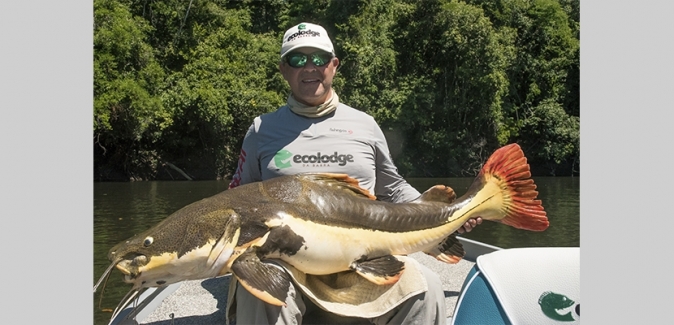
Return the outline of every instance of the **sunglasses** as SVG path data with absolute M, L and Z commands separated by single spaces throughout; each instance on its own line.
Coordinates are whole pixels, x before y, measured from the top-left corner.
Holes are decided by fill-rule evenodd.
M 295 68 L 299 68 L 304 67 L 307 63 L 309 58 L 311 58 L 311 62 L 316 66 L 319 67 L 323 66 L 327 64 L 332 60 L 333 56 L 331 53 L 318 51 L 310 54 L 306 54 L 297 52 L 286 55 L 286 61 L 291 67 Z

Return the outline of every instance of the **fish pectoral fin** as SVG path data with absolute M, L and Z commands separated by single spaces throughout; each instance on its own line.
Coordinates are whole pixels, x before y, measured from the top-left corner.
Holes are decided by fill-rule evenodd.
M 465 251 L 461 243 L 456 236 L 456 233 L 453 233 L 437 246 L 430 250 L 425 252 L 425 253 L 434 257 L 440 261 L 451 264 L 455 264 L 459 262 L 465 255 Z
M 384 256 L 367 260 L 357 261 L 351 264 L 351 268 L 364 278 L 373 283 L 380 285 L 388 285 L 396 283 L 401 277 L 405 267 L 405 263 L 399 260 L 395 257 L 391 255 Z
M 285 301 L 290 285 L 290 277 L 282 268 L 269 264 L 261 262 L 253 249 L 238 257 L 233 263 L 231 267 L 231 272 L 239 281 L 242 286 L 253 295 L 266 303 L 278 306 L 285 306 Z
M 229 273 L 229 268 L 228 266 L 236 247 L 241 231 L 241 217 L 237 214 L 232 214 L 221 237 L 213 247 L 208 259 L 208 264 L 214 266 L 212 267 L 219 270 L 217 275 L 223 275 Z
M 454 190 L 450 187 L 443 185 L 435 185 L 424 192 L 419 199 L 415 200 L 415 202 L 435 202 L 452 203 L 456 198 L 456 194 Z

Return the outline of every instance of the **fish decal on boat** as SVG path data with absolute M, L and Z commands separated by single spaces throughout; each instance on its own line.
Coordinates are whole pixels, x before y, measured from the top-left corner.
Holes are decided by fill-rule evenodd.
M 162 286 L 182 281 L 211 278 L 231 274 L 252 294 L 269 304 L 283 305 L 291 280 L 287 273 L 262 261 L 269 259 L 280 259 L 307 274 L 322 275 L 351 270 L 373 283 L 383 285 L 396 283 L 404 271 L 405 264 L 396 257 L 422 251 L 446 263 L 456 263 L 465 255 L 455 233 L 468 219 L 478 217 L 525 230 L 544 231 L 550 224 L 540 200 L 525 157 L 518 144 L 510 144 L 495 151 L 485 164 L 465 194 L 457 199 L 452 189 L 443 185 L 431 186 L 417 201 L 406 203 L 383 202 L 358 185 L 358 181 L 345 174 L 311 173 L 284 176 L 240 186 L 190 204 L 175 212 L 153 227 L 113 247 L 108 254 L 111 264 L 94 287 L 94 291 L 114 267 L 123 273 L 124 281 L 134 285 L 127 296 L 129 300 L 146 288 Z
M 575 305 L 575 309 L 573 310 L 577 316 L 580 316 L 580 304 L 578 304 L 573 300 L 564 295 L 550 291 L 542 293 L 538 302 L 543 313 L 550 318 L 557 321 L 567 322 L 574 321 L 575 319 L 570 309 Z

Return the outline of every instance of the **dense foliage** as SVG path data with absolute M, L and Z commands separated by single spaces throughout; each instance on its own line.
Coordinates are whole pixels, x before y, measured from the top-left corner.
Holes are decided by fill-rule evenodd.
M 344 103 L 372 114 L 385 130 L 392 152 L 402 174 L 408 177 L 472 176 L 495 148 L 514 141 L 521 144 L 536 175 L 579 175 L 580 120 L 579 115 L 579 0 L 273 0 L 267 1 L 227 0 L 94 0 L 94 176 L 95 180 L 202 179 L 228 178 L 234 172 L 241 140 L 254 117 L 284 105 L 289 89 L 278 70 L 278 57 L 282 35 L 287 28 L 304 21 L 322 24 L 331 35 L 341 62 L 334 85 Z

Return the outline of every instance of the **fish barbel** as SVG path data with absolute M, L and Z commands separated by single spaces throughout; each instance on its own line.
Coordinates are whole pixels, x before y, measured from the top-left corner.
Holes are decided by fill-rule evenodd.
M 510 144 L 495 151 L 485 164 L 465 194 L 458 199 L 451 188 L 441 185 L 430 187 L 418 200 L 408 203 L 391 203 L 379 201 L 352 178 L 344 174 L 314 173 L 283 176 L 234 188 L 185 206 L 151 228 L 114 246 L 108 255 L 111 265 L 101 279 L 107 276 L 113 266 L 123 273 L 125 282 L 133 284 L 133 290 L 162 286 L 182 281 L 211 278 L 231 273 L 244 288 L 263 301 L 282 306 L 291 281 L 287 273 L 262 261 L 268 259 L 279 259 L 307 274 L 323 275 L 352 270 L 372 282 L 382 285 L 396 283 L 404 270 L 404 263 L 394 257 L 422 251 L 446 263 L 457 263 L 465 254 L 454 232 L 471 218 L 479 217 L 525 230 L 544 231 L 549 223 L 531 175 L 525 156 L 517 144 Z

